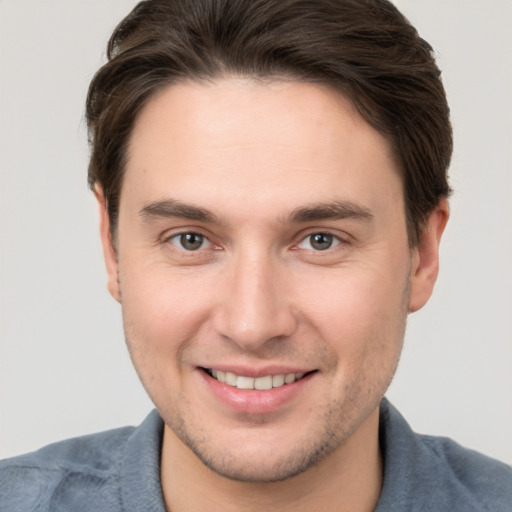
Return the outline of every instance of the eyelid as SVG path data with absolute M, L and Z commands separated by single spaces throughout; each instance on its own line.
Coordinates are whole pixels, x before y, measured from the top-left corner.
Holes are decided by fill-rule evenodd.
M 323 252 L 328 252 L 334 249 L 338 246 L 344 242 L 338 236 L 326 231 L 316 231 L 308 234 L 301 238 L 301 240 L 295 245 L 299 249 L 310 250 L 316 252 L 322 253 Z M 314 247 L 299 247 L 304 243 L 311 239 L 314 235 L 321 235 L 319 234 L 326 236 L 331 237 L 333 241 L 331 245 L 323 250 L 319 249 L 315 249 Z
M 294 243 L 292 248 L 298 250 L 301 248 L 298 246 L 309 238 L 317 234 L 326 235 L 332 237 L 336 243 L 329 248 L 323 251 L 312 249 L 303 249 L 306 250 L 311 250 L 319 253 L 324 252 L 328 252 L 334 249 L 340 245 L 347 245 L 351 243 L 351 236 L 347 233 L 340 233 L 339 231 L 326 228 L 325 229 L 319 228 L 313 228 L 301 233 L 301 234 L 297 237 L 298 241 Z
M 212 241 L 212 235 L 208 234 L 203 229 L 195 227 L 179 227 L 181 228 L 170 229 L 163 233 L 159 239 L 160 244 L 165 245 L 170 243 L 179 250 L 188 254 L 198 253 L 209 249 L 220 250 L 224 249 L 221 245 Z M 291 250 L 301 250 L 299 245 L 312 236 L 316 234 L 328 235 L 334 239 L 333 245 L 324 251 L 312 248 L 303 250 L 308 250 L 317 253 L 326 253 L 331 252 L 341 245 L 350 245 L 352 237 L 348 233 L 336 231 L 328 228 L 324 229 L 320 228 L 312 228 L 301 232 L 296 238 L 297 241 L 292 244 Z M 207 247 L 202 247 L 194 251 L 179 247 L 177 243 L 170 242 L 185 234 L 192 234 L 200 236 L 207 242 Z
M 178 250 L 184 253 L 191 253 L 189 254 L 197 253 L 213 248 L 218 250 L 222 247 L 212 241 L 212 237 L 203 230 L 195 227 L 187 228 L 180 227 L 173 230 L 169 230 L 162 234 L 158 242 L 163 245 L 170 244 Z M 184 248 L 179 246 L 179 242 L 173 243 L 173 239 L 178 239 L 181 235 L 192 234 L 202 237 L 207 244 L 207 247 L 202 247 L 194 251 L 190 250 L 188 251 Z
M 198 252 L 202 250 L 206 249 L 213 245 L 211 241 L 207 237 L 200 233 L 188 232 L 180 233 L 171 236 L 168 240 L 169 242 L 180 250 L 187 252 Z M 194 250 L 188 250 L 180 245 L 180 240 L 183 235 L 192 235 L 196 236 L 201 237 L 202 240 L 201 247 Z

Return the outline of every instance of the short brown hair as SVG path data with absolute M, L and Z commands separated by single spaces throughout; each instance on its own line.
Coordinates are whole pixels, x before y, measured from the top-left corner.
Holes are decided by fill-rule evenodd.
M 114 31 L 107 48 L 108 61 L 96 74 L 89 88 L 86 112 L 91 150 L 89 169 L 89 186 L 101 185 L 106 199 L 112 230 L 116 229 L 121 188 L 129 138 L 137 115 L 150 97 L 166 86 L 184 80 L 210 80 L 222 75 L 229 75 L 314 82 L 331 86 L 351 100 L 366 121 L 386 137 L 393 149 L 403 175 L 406 215 L 410 245 L 416 246 L 426 217 L 450 191 L 446 176 L 452 150 L 452 134 L 446 97 L 431 47 L 399 11 L 388 0 L 147 0 L 139 3 Z

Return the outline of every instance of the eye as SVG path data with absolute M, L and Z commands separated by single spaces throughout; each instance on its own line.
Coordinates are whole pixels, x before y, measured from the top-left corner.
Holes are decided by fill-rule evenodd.
M 303 249 L 319 251 L 324 251 L 329 249 L 340 244 L 339 238 L 335 236 L 328 233 L 313 233 L 304 238 L 298 245 L 298 248 Z
M 168 240 L 175 246 L 186 251 L 197 251 L 211 246 L 211 242 L 203 235 L 198 233 L 189 232 L 177 234 Z

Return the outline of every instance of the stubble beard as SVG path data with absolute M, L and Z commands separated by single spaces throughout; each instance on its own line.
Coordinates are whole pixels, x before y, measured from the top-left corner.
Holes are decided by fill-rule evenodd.
M 204 466 L 221 476 L 234 481 L 250 483 L 268 483 L 284 481 L 297 476 L 320 463 L 343 445 L 379 405 L 396 372 L 405 333 L 410 290 L 410 278 L 408 278 L 403 291 L 401 306 L 403 310 L 399 334 L 394 342 L 399 342 L 399 348 L 386 379 L 373 386 L 362 386 L 360 381 L 354 386 L 347 386 L 342 390 L 344 398 L 343 403 L 334 399 L 324 407 L 323 419 L 318 424 L 317 431 L 308 431 L 289 453 L 279 457 L 270 464 L 255 464 L 254 458 L 245 454 L 239 454 L 236 449 L 225 449 L 218 447 L 207 431 L 208 426 L 197 424 L 188 413 L 194 408 L 183 393 L 178 396 L 179 414 L 174 413 L 156 400 L 146 385 L 135 361 L 128 338 L 128 334 L 125 328 L 125 335 L 131 358 L 143 385 L 157 408 L 165 423 L 182 443 L 191 450 Z M 373 400 L 366 400 L 367 395 L 374 396 Z M 259 454 L 259 460 L 265 458 L 266 454 Z
M 346 427 L 349 423 L 348 418 L 344 418 L 343 411 L 338 412 L 339 404 L 333 402 L 324 415 L 322 432 L 307 432 L 303 439 L 285 455 L 280 456 L 271 462 L 264 463 L 272 457 L 272 453 L 259 453 L 257 457 L 245 454 L 238 454 L 236 446 L 225 450 L 218 448 L 212 448 L 216 441 L 208 438 L 208 434 L 199 429 L 191 428 L 191 424 L 181 415 L 175 419 L 171 418 L 165 422 L 182 443 L 186 445 L 205 466 L 217 474 L 234 481 L 252 483 L 265 483 L 278 482 L 292 478 L 304 472 L 318 464 L 333 452 L 349 438 L 353 430 Z M 183 401 L 184 407 L 188 407 L 187 402 Z M 257 429 L 253 435 L 258 436 Z
M 389 377 L 374 387 L 358 386 L 343 390 L 343 402 L 334 399 L 325 406 L 321 421 L 317 421 L 315 430 L 304 431 L 302 439 L 296 440 L 294 446 L 290 448 L 286 454 L 276 457 L 262 442 L 260 452 L 252 454 L 244 453 L 244 445 L 240 453 L 235 445 L 225 448 L 216 446 L 216 440 L 210 437 L 206 427 L 195 424 L 186 412 L 191 406 L 184 396 L 180 396 L 181 414 L 164 416 L 164 421 L 182 443 L 186 445 L 205 466 L 217 474 L 230 480 L 249 483 L 268 483 L 284 481 L 297 476 L 318 465 L 346 443 L 357 430 L 379 406 L 380 402 L 394 375 L 398 361 L 398 356 Z M 257 428 L 252 435 L 258 436 Z M 371 400 L 366 399 L 368 395 L 373 396 Z

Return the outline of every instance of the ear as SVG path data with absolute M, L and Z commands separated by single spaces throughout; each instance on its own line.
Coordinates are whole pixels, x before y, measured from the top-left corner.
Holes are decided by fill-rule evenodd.
M 432 293 L 437 278 L 439 267 L 439 247 L 441 238 L 449 217 L 449 207 L 447 199 L 443 197 L 438 205 L 429 216 L 423 232 L 421 233 L 418 246 L 412 251 L 411 284 L 411 289 L 409 305 L 409 311 L 413 312 L 418 310 L 425 305 Z
M 112 238 L 110 222 L 106 201 L 102 189 L 97 185 L 94 190 L 94 194 L 98 203 L 99 211 L 99 220 L 100 234 L 103 250 L 104 259 L 107 272 L 107 288 L 114 299 L 121 303 L 121 298 L 119 282 L 119 273 L 117 255 Z

